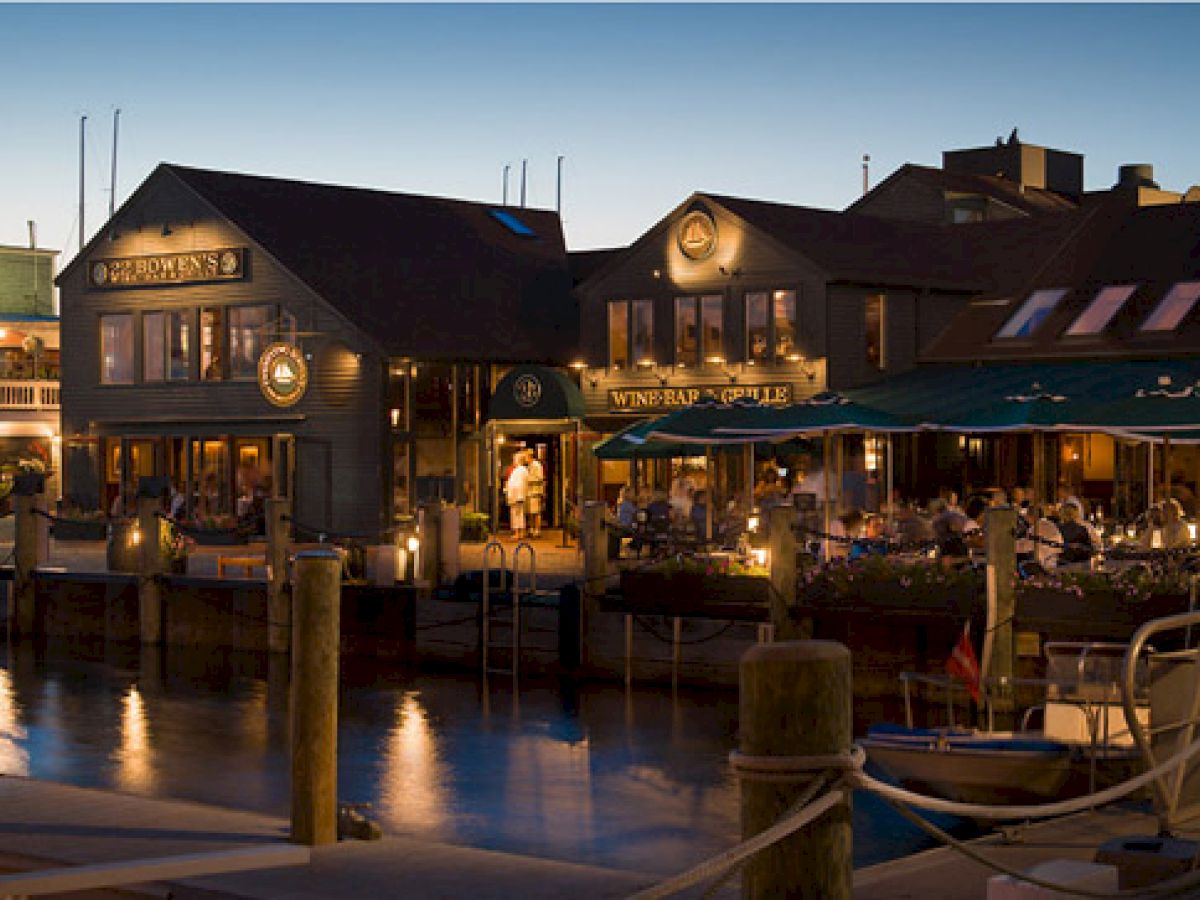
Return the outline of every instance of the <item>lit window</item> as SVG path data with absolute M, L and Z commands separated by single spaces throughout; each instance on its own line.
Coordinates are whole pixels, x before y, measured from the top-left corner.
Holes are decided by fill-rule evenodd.
M 200 341 L 200 371 L 202 380 L 224 380 L 227 372 L 225 350 L 226 339 L 224 323 L 224 310 L 218 307 L 201 310 Z
M 516 216 L 509 212 L 497 209 L 488 209 L 489 215 L 506 227 L 511 232 L 521 237 L 532 237 L 536 236 L 536 232 L 532 229 Z
M 165 376 L 165 314 L 161 312 L 143 313 L 143 382 L 156 382 L 163 381 Z
M 1179 282 L 1172 287 L 1141 327 L 1141 331 L 1174 331 L 1190 311 L 1200 295 L 1200 282 Z
M 629 306 L 628 301 L 611 301 L 608 306 L 609 365 L 615 369 L 624 369 L 629 367 Z
M 269 330 L 273 324 L 274 308 L 265 304 L 252 306 L 232 307 L 229 310 L 229 344 L 231 365 L 230 378 L 255 378 L 258 359 L 269 340 Z
M 797 340 L 797 313 L 796 292 L 792 290 L 777 290 L 772 293 L 774 311 L 773 322 L 777 363 L 792 359 L 798 351 Z
M 867 364 L 875 369 L 883 370 L 885 363 L 884 355 L 885 335 L 885 294 L 875 294 L 865 297 L 864 314 L 865 353 Z
M 133 382 L 134 372 L 134 333 L 133 316 L 129 314 L 100 316 L 100 348 L 101 364 L 100 381 L 105 384 L 127 384 Z
M 1021 308 L 1003 327 L 996 335 L 1000 338 L 1023 338 L 1031 336 L 1054 309 L 1063 296 L 1067 293 L 1066 289 L 1037 290 L 1032 294 Z
M 633 301 L 631 305 L 631 319 L 632 359 L 638 364 L 654 360 L 653 334 L 653 301 L 646 299 Z
M 169 380 L 188 380 L 191 376 L 191 362 L 192 358 L 191 337 L 193 311 L 175 311 L 167 314 L 168 352 L 169 356 L 168 375 Z
M 1136 285 L 1121 285 L 1102 288 L 1091 303 L 1067 330 L 1066 335 L 1095 335 L 1103 331 L 1136 288 Z
M 792 290 L 775 290 L 771 292 L 747 292 L 744 296 L 745 301 L 746 361 L 754 364 L 779 363 L 793 359 L 798 352 L 796 334 L 796 292 Z
M 675 360 L 677 365 L 694 366 L 707 363 L 718 364 L 725 362 L 723 322 L 724 318 L 724 296 L 714 295 L 678 297 L 675 302 Z
M 757 363 L 767 363 L 770 344 L 770 337 L 768 311 L 768 294 L 763 291 L 745 294 L 747 347 L 746 360 Z

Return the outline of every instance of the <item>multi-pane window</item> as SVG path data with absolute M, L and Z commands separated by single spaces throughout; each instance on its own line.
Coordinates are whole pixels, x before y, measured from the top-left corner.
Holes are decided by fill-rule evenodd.
M 629 365 L 629 301 L 611 301 L 608 305 L 608 326 L 609 366 L 614 369 L 627 369 Z
M 227 366 L 225 332 L 225 310 L 220 307 L 201 309 L 200 330 L 200 377 L 204 380 L 223 380 L 226 376 Z
M 1033 292 L 1022 306 L 1005 324 L 997 334 L 997 338 L 1026 338 L 1031 336 L 1056 307 L 1063 296 L 1067 293 L 1066 289 L 1047 289 Z
M 142 318 L 143 338 L 143 368 L 142 377 L 144 382 L 156 382 L 163 381 L 165 377 L 165 313 L 161 312 L 144 313 Z
M 1137 285 L 1122 285 L 1118 286 L 1107 286 L 1100 290 L 1092 301 L 1067 330 L 1066 334 L 1071 336 L 1084 335 L 1096 335 L 1104 330 L 1135 289 Z
M 632 350 L 631 357 L 637 365 L 651 364 L 654 362 L 653 325 L 653 304 L 650 299 L 632 300 L 631 307 L 631 332 Z
M 228 314 L 230 365 L 230 378 L 252 378 L 256 376 L 257 360 L 270 339 L 270 330 L 273 325 L 273 307 L 268 305 L 229 307 Z
M 675 301 L 675 364 L 681 366 L 696 366 L 704 362 L 715 363 L 724 362 L 723 295 L 706 295 L 700 296 L 677 297 Z
M 873 368 L 882 370 L 885 365 L 885 308 L 886 302 L 884 294 L 876 294 L 865 297 L 864 312 L 865 356 L 868 364 Z
M 1176 329 L 1191 310 L 1200 296 L 1200 282 L 1181 282 L 1173 285 L 1154 310 L 1141 326 L 1141 331 L 1172 331 Z
M 132 314 L 105 315 L 100 317 L 100 354 L 101 366 L 100 379 L 102 384 L 127 384 L 133 382 L 134 372 L 134 323 Z
M 746 337 L 746 361 L 753 364 L 762 364 L 785 361 L 798 353 L 796 335 L 796 292 L 792 290 L 777 290 L 769 292 L 749 292 L 745 294 Z
M 192 311 L 187 310 L 171 311 L 166 314 L 167 344 L 168 361 L 167 366 L 167 378 L 173 381 L 186 380 L 191 377 L 192 343 Z

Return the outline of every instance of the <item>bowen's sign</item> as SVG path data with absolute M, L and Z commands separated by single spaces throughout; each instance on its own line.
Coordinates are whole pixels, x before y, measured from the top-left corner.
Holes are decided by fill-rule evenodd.
M 95 259 L 90 262 L 88 269 L 90 287 L 106 289 L 163 284 L 178 284 L 245 279 L 246 248 L 221 248 L 178 253 L 136 257 Z
M 785 406 L 793 402 L 793 389 L 791 384 L 768 384 L 763 385 L 691 386 L 650 388 L 625 388 L 608 390 L 608 410 L 614 413 L 633 413 L 667 411 L 688 406 L 704 399 L 712 399 L 722 403 L 730 403 L 739 399 L 750 399 L 766 405 Z

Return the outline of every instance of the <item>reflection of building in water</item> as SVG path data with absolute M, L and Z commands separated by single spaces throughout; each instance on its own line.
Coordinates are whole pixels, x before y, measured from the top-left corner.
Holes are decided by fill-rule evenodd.
M 21 776 L 29 776 L 29 753 L 20 743 L 26 739 L 27 733 L 18 720 L 20 711 L 12 686 L 11 677 L 6 670 L 0 668 L 0 775 Z
M 532 736 L 514 736 L 507 741 L 506 803 L 510 809 L 520 809 L 528 825 L 521 831 L 526 835 L 535 836 L 548 847 L 558 849 L 565 844 L 574 849 L 583 849 L 594 841 L 595 812 L 593 798 L 595 787 L 592 782 L 590 748 L 586 739 L 571 744 L 542 735 Z M 539 790 L 530 791 L 530 785 L 540 785 Z
M 443 760 L 426 712 L 413 692 L 406 692 L 401 697 L 395 715 L 395 723 L 388 735 L 381 764 L 380 795 L 381 815 L 394 827 L 419 829 L 424 833 L 441 830 L 449 824 L 451 799 L 447 789 L 450 774 Z
M 149 792 L 154 787 L 154 777 L 149 736 L 149 725 L 142 697 L 136 685 L 132 685 L 122 702 L 121 731 L 121 746 L 115 755 L 118 766 L 117 781 L 120 788 L 141 793 Z

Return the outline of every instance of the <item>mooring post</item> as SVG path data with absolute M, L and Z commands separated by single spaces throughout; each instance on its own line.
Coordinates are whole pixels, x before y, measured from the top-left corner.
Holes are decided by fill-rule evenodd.
M 588 633 L 599 607 L 599 600 L 605 593 L 608 574 L 607 541 L 605 518 L 607 505 L 600 501 L 584 501 L 580 526 L 580 544 L 584 559 L 584 584 L 580 622 L 582 646 L 582 659 L 586 663 L 588 659 Z
M 43 562 L 43 543 L 40 539 L 41 527 L 48 527 L 48 523 L 40 513 L 45 513 L 44 474 L 21 474 L 15 478 L 12 492 L 14 508 L 14 581 L 12 599 L 9 610 L 9 634 L 13 636 L 33 636 L 35 629 L 35 612 L 36 596 L 34 574 L 38 566 Z
M 291 841 L 311 845 L 331 843 L 337 839 L 337 731 L 339 652 L 339 612 L 342 564 L 339 555 L 329 548 L 300 551 L 295 557 L 296 577 L 293 610 L 291 714 Z
M 994 714 L 999 716 L 996 727 L 1005 728 L 1012 727 L 1015 707 L 1011 680 L 1015 674 L 1015 590 L 1013 580 L 1016 569 L 1015 546 L 1015 512 L 1011 506 L 994 506 L 987 510 L 985 525 L 987 562 L 986 571 L 987 617 L 981 657 L 981 678 L 990 679 L 989 696 Z M 1009 683 L 1001 683 L 999 679 L 1007 679 Z
M 770 620 L 777 638 L 786 640 L 812 637 L 812 622 L 810 618 L 801 623 L 791 614 L 797 603 L 797 554 L 799 548 L 794 529 L 798 520 L 797 511 L 794 506 L 778 506 L 771 509 L 768 522 L 770 590 L 769 606 Z
M 287 549 L 291 539 L 291 502 L 288 498 L 279 497 L 266 499 L 266 515 L 267 537 L 266 560 L 268 577 L 267 628 L 267 639 L 268 651 L 274 653 L 286 653 L 289 648 L 291 633 L 291 616 L 290 599 L 287 588 L 289 575 Z
M 749 762 L 756 758 L 784 757 L 845 756 L 851 751 L 852 731 L 851 656 L 845 645 L 824 641 L 793 641 L 757 645 L 744 652 L 740 664 L 740 754 Z M 851 807 L 848 799 L 824 813 L 821 817 L 752 857 L 743 870 L 743 898 L 811 898 L 815 900 L 849 900 L 852 889 L 852 846 Z M 781 819 L 812 780 L 801 773 L 796 781 L 760 780 L 744 772 L 741 812 L 743 840 L 755 836 Z
M 163 641 L 163 595 L 160 577 L 164 569 L 160 537 L 160 525 L 159 514 L 162 509 L 161 479 L 143 476 L 139 480 L 137 492 L 137 526 L 136 539 L 139 543 L 138 568 L 139 632 L 142 645 L 157 645 Z
M 431 590 L 436 589 L 440 582 L 442 570 L 441 525 L 441 500 L 420 504 L 418 525 L 420 546 L 419 552 L 420 556 L 421 571 L 418 576 L 425 587 Z

